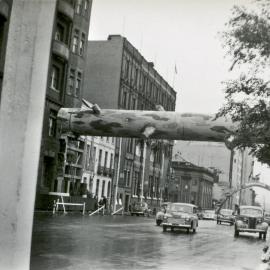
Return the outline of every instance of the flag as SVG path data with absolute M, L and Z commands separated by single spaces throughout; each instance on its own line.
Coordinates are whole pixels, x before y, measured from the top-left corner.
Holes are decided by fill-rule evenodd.
M 176 75 L 177 73 L 178 75 L 178 72 L 176 64 L 175 65 L 174 70 Z

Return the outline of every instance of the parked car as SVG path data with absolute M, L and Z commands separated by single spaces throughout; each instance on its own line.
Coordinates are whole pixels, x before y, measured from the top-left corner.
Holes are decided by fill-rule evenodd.
M 211 220 L 215 220 L 216 218 L 215 210 L 204 210 L 203 213 L 203 219 Z
M 264 212 L 264 220 L 269 226 L 270 224 L 270 212 Z
M 162 224 L 164 233 L 168 228 L 170 228 L 172 232 L 174 229 L 179 229 L 183 228 L 187 230 L 188 233 L 190 229 L 191 230 L 195 233 L 198 226 L 197 208 L 198 207 L 192 204 L 182 203 L 170 203 L 167 207 L 166 212 L 164 216 L 163 222 Z
M 260 239 L 263 235 L 263 239 L 266 239 L 267 232 L 268 228 L 268 224 L 264 221 L 263 216 L 263 210 L 261 207 L 255 206 L 240 206 L 239 211 L 239 212 L 236 217 L 235 223 L 235 227 L 234 236 L 238 237 L 240 232 L 241 232 L 259 233 L 259 237 Z
M 139 215 L 145 216 L 149 216 L 150 214 L 150 210 L 147 203 L 145 202 L 136 202 L 131 205 L 131 209 L 130 212 L 132 216 L 134 215 L 141 216 Z
M 156 214 L 156 225 L 159 226 L 160 226 L 163 221 L 165 213 L 166 213 L 167 205 L 168 207 L 169 202 L 164 202 L 166 203 L 162 203 L 161 208 Z
M 230 223 L 228 224 L 233 225 L 235 221 L 235 216 L 233 214 L 233 210 L 229 209 L 221 209 L 217 215 L 217 224 L 226 223 Z

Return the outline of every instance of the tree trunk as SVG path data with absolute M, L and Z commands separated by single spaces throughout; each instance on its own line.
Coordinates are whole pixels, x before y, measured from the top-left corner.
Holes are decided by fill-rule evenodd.
M 58 120 L 61 123 L 62 133 L 69 132 L 79 135 L 102 136 L 140 138 L 145 139 L 149 138 L 154 139 L 183 140 L 206 141 L 222 142 L 236 127 L 231 121 L 224 119 L 220 119 L 214 120 L 214 116 L 187 113 L 181 114 L 176 112 L 160 111 L 141 111 L 121 110 L 105 109 L 95 112 L 91 109 L 86 110 L 80 109 L 61 108 L 58 114 Z

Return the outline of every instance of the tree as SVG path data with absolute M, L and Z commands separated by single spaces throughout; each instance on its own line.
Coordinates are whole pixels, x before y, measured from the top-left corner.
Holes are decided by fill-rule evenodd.
M 233 146 L 240 148 L 245 147 L 249 147 L 251 151 L 257 158 L 260 162 L 270 164 L 270 71 L 269 67 L 270 61 L 270 0 L 256 0 L 249 8 L 236 6 L 233 9 L 232 16 L 226 25 L 226 29 L 222 34 L 222 39 L 230 57 L 232 60 L 231 71 L 238 67 L 242 74 L 237 78 L 224 82 L 226 103 L 218 112 L 217 117 L 230 116 L 232 121 L 238 123 L 239 127 L 237 131 L 234 135 Z

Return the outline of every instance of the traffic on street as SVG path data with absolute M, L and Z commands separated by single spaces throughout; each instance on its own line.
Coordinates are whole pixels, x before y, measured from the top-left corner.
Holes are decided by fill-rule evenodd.
M 47 213 L 36 213 L 34 221 L 31 257 L 31 270 L 58 269 L 144 269 L 176 269 L 193 270 L 197 269 L 218 270 L 249 270 L 260 269 L 262 251 L 268 240 L 259 239 L 258 235 L 249 233 L 242 233 L 238 237 L 234 237 L 234 226 L 224 223 L 218 225 L 216 220 L 200 220 L 195 234 L 184 229 L 163 232 L 162 227 L 156 225 L 155 217 L 131 216 L 111 216 L 107 215 L 85 216 L 70 213 L 66 215 L 60 214 L 54 215 Z

